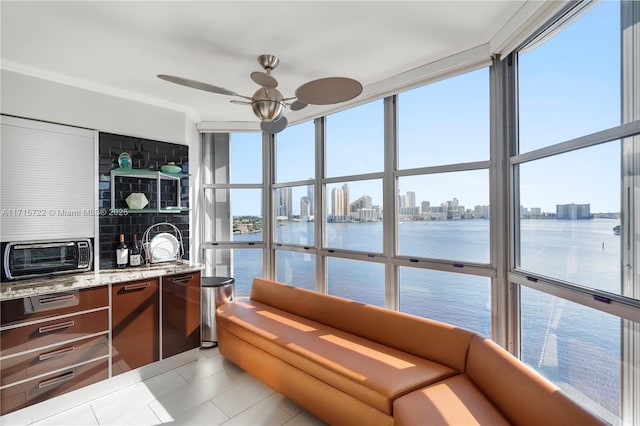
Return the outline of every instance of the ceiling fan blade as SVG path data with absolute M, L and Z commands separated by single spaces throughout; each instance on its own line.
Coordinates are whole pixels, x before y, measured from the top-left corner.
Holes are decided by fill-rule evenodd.
M 260 125 L 261 129 L 266 133 L 278 133 L 285 129 L 288 123 L 287 118 L 283 116 L 275 120 L 263 120 Z
M 250 105 L 251 103 L 250 101 L 238 100 L 234 99 L 229 101 L 232 103 L 242 105 Z
M 309 105 L 299 100 L 295 100 L 290 106 L 290 110 L 293 111 L 297 111 L 302 109 Z
M 163 80 L 171 82 L 177 84 L 197 89 L 215 93 L 224 95 L 245 97 L 234 92 L 221 87 L 216 86 L 201 82 L 185 78 L 169 75 L 165 75 L 161 74 L 156 76 Z
M 250 74 L 252 80 L 257 84 L 263 87 L 272 89 L 277 87 L 278 83 L 276 79 L 272 76 L 264 72 L 259 72 L 257 71 Z
M 329 77 L 308 82 L 297 88 L 295 94 L 298 99 L 304 103 L 315 105 L 328 105 L 347 101 L 356 97 L 362 92 L 363 88 L 361 84 L 356 80 L 344 77 Z

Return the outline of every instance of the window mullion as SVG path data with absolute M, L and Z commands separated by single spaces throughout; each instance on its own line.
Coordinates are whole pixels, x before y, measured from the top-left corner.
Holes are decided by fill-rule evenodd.
M 230 275 L 232 268 L 230 255 L 217 256 L 215 250 L 208 250 L 204 243 L 211 241 L 227 241 L 231 240 L 232 226 L 230 195 L 230 189 L 225 190 L 226 202 L 218 202 L 215 189 L 206 189 L 216 184 L 228 184 L 230 180 L 229 168 L 230 160 L 230 135 L 226 133 L 212 134 L 203 134 L 202 141 L 202 180 L 205 197 L 203 197 L 203 233 L 201 250 L 203 251 L 202 258 L 206 266 L 204 276 L 225 275 Z
M 392 261 L 397 252 L 397 217 L 398 213 L 397 204 L 397 184 L 395 176 L 398 166 L 397 156 L 398 138 L 397 115 L 397 96 L 385 98 L 384 105 L 385 135 L 384 140 L 385 157 L 383 183 L 383 206 L 387 206 L 383 218 L 383 253 L 386 258 L 385 277 L 385 306 L 390 309 L 399 310 L 399 268 Z
M 622 294 L 640 300 L 640 245 L 637 237 L 640 227 L 640 134 L 622 139 L 622 165 L 621 222 L 623 232 L 621 236 L 622 266 Z M 640 3 L 633 1 L 621 1 L 621 42 L 622 94 L 621 111 L 623 124 L 640 121 L 640 56 L 637 51 L 640 44 Z M 640 392 L 640 323 L 622 319 L 622 339 L 621 363 L 622 367 L 621 418 L 623 424 L 640 424 L 640 408 L 637 403 Z
M 327 263 L 326 256 L 320 253 L 321 249 L 326 246 L 326 236 L 325 227 L 327 212 L 327 208 L 326 185 L 324 181 L 326 174 L 326 158 L 325 154 L 326 150 L 326 119 L 322 117 L 315 120 L 315 178 L 314 201 L 315 208 L 314 215 L 315 246 L 318 253 L 316 257 L 315 276 L 316 290 L 321 293 L 327 293 Z
M 496 273 L 496 277 L 492 279 L 491 296 L 492 323 L 491 321 L 492 338 L 501 345 L 508 348 L 508 283 L 507 276 L 509 263 L 508 262 L 509 211 L 508 164 L 508 132 L 510 117 L 506 108 L 511 95 L 508 74 L 511 68 L 508 63 L 495 58 L 490 69 L 490 143 L 491 147 L 490 154 L 491 163 L 490 178 L 490 262 Z
M 263 180 L 262 212 L 263 220 L 263 238 L 266 248 L 263 252 L 263 270 L 264 276 L 270 279 L 275 279 L 275 253 L 273 245 L 273 239 L 275 223 L 272 203 L 274 192 L 272 185 L 274 181 L 275 159 L 275 138 L 273 134 L 263 132 L 262 144 Z

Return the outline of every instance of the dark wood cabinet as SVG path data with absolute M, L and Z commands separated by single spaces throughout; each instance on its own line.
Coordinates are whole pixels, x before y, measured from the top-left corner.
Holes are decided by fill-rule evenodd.
M 200 288 L 200 271 L 182 274 L 163 276 L 162 281 L 162 359 L 199 347 L 201 343 L 200 323 L 201 319 Z
M 200 271 L 196 271 L 68 291 L 31 296 L 0 301 L 0 416 L 8 413 L 109 378 L 109 365 L 114 376 L 199 347 L 201 343 L 201 306 Z M 109 347 L 109 332 L 111 332 L 111 347 Z
M 112 285 L 112 375 L 117 375 L 143 366 L 159 360 L 159 332 L 160 314 L 159 281 L 158 277 L 144 280 L 132 281 Z
M 1 316 L 0 327 L 0 415 L 25 407 L 108 378 L 109 352 L 108 342 L 109 322 L 109 309 L 108 286 L 32 296 L 2 301 L 0 305 Z

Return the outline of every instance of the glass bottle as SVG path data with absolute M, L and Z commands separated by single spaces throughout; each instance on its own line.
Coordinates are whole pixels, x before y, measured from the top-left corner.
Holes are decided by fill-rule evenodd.
M 126 268 L 128 264 L 129 250 L 127 245 L 124 239 L 124 234 L 120 234 L 120 240 L 116 247 L 116 260 L 117 268 Z
M 133 234 L 133 240 L 131 248 L 129 250 L 129 265 L 133 267 L 142 265 L 141 264 L 141 255 L 139 246 L 137 238 L 137 234 Z

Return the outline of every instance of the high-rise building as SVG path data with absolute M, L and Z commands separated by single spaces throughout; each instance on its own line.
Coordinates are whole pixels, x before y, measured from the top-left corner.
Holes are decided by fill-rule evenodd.
M 587 219 L 591 218 L 590 209 L 590 204 L 580 204 L 570 203 L 572 204 L 556 205 L 556 215 L 557 219 Z
M 311 215 L 311 211 L 310 208 L 311 204 L 308 197 L 304 196 L 300 198 L 300 217 L 307 217 Z
M 349 215 L 349 189 L 348 184 L 345 183 L 342 187 L 338 188 L 339 187 L 334 188 L 331 193 L 332 204 L 331 209 L 331 214 L 334 216 L 343 216 L 345 217 Z
M 447 219 L 459 219 L 464 213 L 464 209 L 462 209 L 462 214 L 459 205 L 458 199 L 454 197 L 453 200 L 447 201 L 441 205 L 447 210 Z
M 415 196 L 415 192 L 409 191 L 404 195 L 399 195 L 398 200 L 398 210 L 400 215 L 416 216 L 420 214 L 419 211 L 420 210 L 416 205 Z
M 423 215 L 427 215 L 430 211 L 430 202 L 428 201 L 422 201 L 421 204 L 421 212 Z
M 275 208 L 276 216 L 284 217 L 288 218 L 292 216 L 292 190 L 291 186 L 286 188 L 277 188 L 275 195 Z
M 314 186 L 312 185 L 308 185 L 307 188 L 307 197 L 309 204 L 309 209 L 310 215 L 313 215 L 314 209 Z
M 346 216 L 350 215 L 349 214 L 350 196 L 348 183 L 345 183 L 342 187 L 342 192 L 343 200 L 342 202 L 343 210 L 341 214 Z
M 343 190 L 337 187 L 331 191 L 331 198 L 332 202 L 331 209 L 331 214 L 334 216 L 340 216 L 344 215 L 344 206 L 343 201 L 344 203 Z
M 372 200 L 371 196 L 367 195 L 363 195 L 352 203 L 350 203 L 349 208 L 350 212 L 357 212 L 361 209 L 366 209 L 371 210 L 373 206 L 372 204 Z
M 406 194 L 405 200 L 405 204 L 403 207 L 409 208 L 413 208 L 416 207 L 415 196 L 415 192 L 409 190 Z
M 398 195 L 398 206 L 400 214 L 404 214 L 409 211 L 415 211 L 412 209 L 416 207 L 415 196 L 415 192 L 409 191 L 404 195 Z
M 476 205 L 474 208 L 473 213 L 473 217 L 476 218 L 480 218 L 487 219 L 490 217 L 489 210 L 489 206 L 487 205 Z

